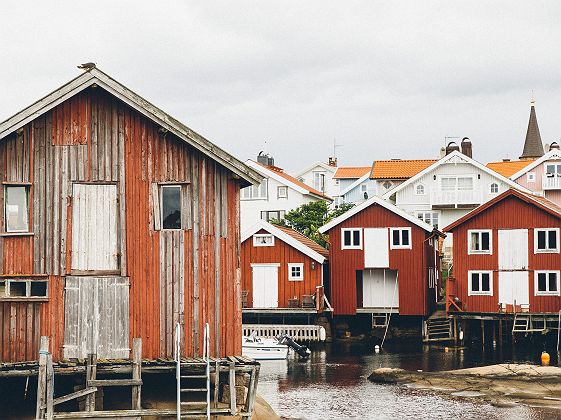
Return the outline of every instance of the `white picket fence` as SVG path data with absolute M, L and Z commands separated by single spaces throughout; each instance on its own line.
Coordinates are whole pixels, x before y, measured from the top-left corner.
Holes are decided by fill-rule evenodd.
M 296 341 L 304 342 L 309 341 L 325 341 L 326 334 L 324 327 L 313 325 L 289 325 L 267 324 L 243 324 L 243 336 L 250 336 L 254 331 L 258 337 L 265 338 L 273 338 L 281 335 L 286 334 Z

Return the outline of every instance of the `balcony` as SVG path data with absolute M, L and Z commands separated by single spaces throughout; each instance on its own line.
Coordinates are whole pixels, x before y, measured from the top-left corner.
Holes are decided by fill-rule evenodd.
M 430 192 L 430 203 L 432 208 L 474 208 L 478 206 L 483 202 L 482 197 L 482 189 L 460 190 L 441 190 L 435 189 Z
M 551 174 L 549 175 L 545 175 L 543 178 L 542 182 L 542 186 L 543 190 L 552 190 L 561 189 L 561 174 Z

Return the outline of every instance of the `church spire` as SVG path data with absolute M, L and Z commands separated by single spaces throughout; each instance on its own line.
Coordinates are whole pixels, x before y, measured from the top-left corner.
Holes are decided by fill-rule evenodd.
M 532 96 L 531 105 L 530 116 L 522 156 L 521 154 L 520 159 L 533 159 L 538 158 L 544 155 L 544 150 L 541 138 L 536 116 L 535 109 L 535 101 Z

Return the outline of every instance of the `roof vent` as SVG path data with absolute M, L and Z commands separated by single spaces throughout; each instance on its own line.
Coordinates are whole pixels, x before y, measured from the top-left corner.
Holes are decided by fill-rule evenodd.
M 269 166 L 274 166 L 274 158 L 268 154 L 267 154 L 262 151 L 258 154 L 257 158 L 257 162 L 264 165 Z
M 446 155 L 447 155 L 455 151 L 460 151 L 460 147 L 453 141 L 450 141 L 446 147 L 446 151 L 445 149 Z
M 556 150 L 560 150 L 560 145 L 556 142 L 552 142 L 549 146 L 549 151 Z
M 512 161 L 508 158 L 503 158 L 502 161 L 505 162 L 509 162 Z
M 471 158 L 472 158 L 472 144 L 469 138 L 468 137 L 464 137 L 461 142 L 461 150 L 462 154 Z

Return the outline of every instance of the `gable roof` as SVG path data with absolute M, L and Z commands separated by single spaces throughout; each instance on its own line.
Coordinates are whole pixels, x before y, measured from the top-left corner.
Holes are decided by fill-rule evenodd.
M 6 120 L 0 123 L 0 140 L 46 112 L 92 85 L 96 85 L 105 90 L 148 118 L 174 134 L 182 140 L 209 157 L 215 160 L 244 180 L 244 185 L 257 184 L 262 180 L 259 174 L 249 168 L 242 162 L 160 109 L 109 76 L 96 67 L 84 72 L 80 75 Z
M 561 219 L 561 207 L 560 207 L 546 198 L 527 193 L 511 188 L 485 203 L 481 205 L 454 222 L 444 228 L 443 231 L 450 232 L 465 222 L 507 198 L 507 197 L 514 196 L 528 203 L 535 205 L 548 213 L 560 219 Z
M 260 220 L 242 233 L 241 242 L 245 241 L 261 230 L 265 230 L 279 239 L 308 256 L 316 261 L 320 264 L 323 264 L 328 255 L 328 251 L 310 239 L 292 229 L 273 225 L 263 220 Z
M 535 108 L 535 101 L 532 100 L 530 114 L 526 136 L 522 156 L 521 154 L 520 159 L 529 158 L 538 158 L 544 155 L 544 150 L 542 142 L 536 115 Z
M 303 194 L 307 195 L 311 195 L 324 200 L 333 201 L 333 199 L 325 194 L 311 187 L 288 174 L 282 169 L 275 166 L 270 166 L 259 163 L 249 159 L 246 164 L 265 176 L 270 177 L 285 185 L 290 187 Z
M 363 210 L 373 205 L 378 205 L 388 210 L 414 224 L 429 232 L 435 231 L 444 236 L 443 234 L 428 224 L 416 217 L 408 213 L 391 203 L 376 196 L 373 196 L 362 203 L 350 209 L 346 212 L 334 219 L 318 229 L 320 233 L 324 233 Z
M 339 192 L 339 196 L 343 196 L 354 189 L 365 181 L 369 179 L 369 173 L 364 174 L 364 175 L 353 182 L 343 190 Z
M 353 179 L 362 177 L 365 174 L 371 172 L 371 166 L 352 167 L 350 166 L 348 167 L 338 167 L 336 172 L 333 178 L 336 179 L 349 179 L 349 178 Z
M 515 180 L 527 172 L 533 169 L 538 166 L 542 163 L 551 159 L 561 159 L 561 150 L 553 149 L 539 158 L 530 162 L 527 166 L 521 169 L 510 177 L 510 179 Z
M 419 173 L 393 188 L 385 193 L 382 198 L 387 199 L 397 192 L 414 183 L 422 177 L 436 169 L 441 165 L 453 159 L 460 159 L 474 166 L 484 172 L 488 173 L 488 174 L 497 178 L 513 188 L 517 188 L 528 193 L 531 193 L 531 191 L 487 167 L 467 156 L 458 151 L 454 151 L 443 157 Z
M 505 177 L 509 178 L 515 173 L 526 167 L 534 161 L 532 158 L 527 160 L 505 161 L 493 162 L 489 162 L 486 166 L 491 169 Z
M 303 176 L 303 175 L 317 167 L 321 167 L 327 171 L 335 173 L 337 169 L 337 167 L 335 166 L 331 166 L 325 163 L 321 162 L 318 162 L 308 167 L 296 174 L 296 178 Z
M 370 175 L 370 178 L 375 179 L 407 179 L 415 175 L 437 161 L 436 159 L 416 160 L 409 160 L 394 159 L 390 160 L 382 160 L 374 161 Z

